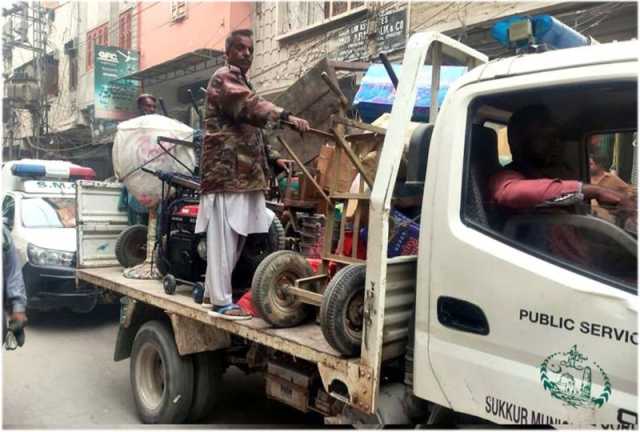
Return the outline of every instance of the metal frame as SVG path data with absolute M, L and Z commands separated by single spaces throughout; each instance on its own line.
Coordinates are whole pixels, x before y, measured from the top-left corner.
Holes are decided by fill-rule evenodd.
M 388 268 L 396 259 L 387 257 L 390 207 L 393 190 L 396 180 L 404 146 L 396 145 L 406 141 L 410 122 L 417 94 L 417 81 L 405 77 L 417 77 L 431 47 L 435 48 L 433 57 L 432 70 L 438 72 L 433 74 L 431 93 L 437 95 L 439 88 L 439 71 L 441 65 L 441 53 L 454 58 L 471 67 L 486 63 L 489 59 L 485 55 L 463 44 L 436 32 L 414 34 L 407 43 L 402 68 L 402 77 L 400 81 L 391 113 L 391 117 L 380 156 L 376 175 L 370 199 L 369 222 L 369 239 L 367 249 L 367 266 L 365 288 L 365 317 L 373 317 L 363 337 L 361 360 L 363 365 L 375 371 L 379 371 L 383 360 L 385 308 L 387 300 L 386 292 L 389 288 Z M 436 98 L 432 98 L 430 110 L 430 123 L 436 120 L 438 108 Z M 373 406 L 376 406 L 381 376 L 376 372 Z

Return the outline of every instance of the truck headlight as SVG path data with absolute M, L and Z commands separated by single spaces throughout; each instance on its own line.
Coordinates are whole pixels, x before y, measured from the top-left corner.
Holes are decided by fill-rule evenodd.
M 75 255 L 75 253 L 43 248 L 36 246 L 32 244 L 28 244 L 27 251 L 28 259 L 31 264 L 42 266 L 55 266 L 72 267 Z
M 197 248 L 197 252 L 201 259 L 205 260 L 206 262 L 207 257 L 207 253 L 206 238 L 203 237 L 198 243 Z

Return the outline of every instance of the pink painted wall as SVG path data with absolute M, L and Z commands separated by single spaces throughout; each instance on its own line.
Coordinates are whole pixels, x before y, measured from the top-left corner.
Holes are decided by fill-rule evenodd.
M 252 28 L 252 4 L 248 2 L 239 2 L 205 1 L 201 2 L 189 1 L 187 5 L 187 17 L 181 21 L 171 22 L 170 2 L 160 2 L 152 4 L 145 2 L 138 3 L 140 38 L 140 69 L 142 70 L 201 48 L 206 48 L 224 51 L 224 40 L 232 28 Z

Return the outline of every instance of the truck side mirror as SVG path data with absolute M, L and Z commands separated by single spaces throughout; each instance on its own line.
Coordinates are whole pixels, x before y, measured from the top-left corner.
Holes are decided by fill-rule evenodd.
M 430 142 L 433 130 L 433 124 L 427 124 L 416 127 L 411 136 L 408 153 L 408 157 L 406 181 L 406 185 L 411 186 L 424 186 Z

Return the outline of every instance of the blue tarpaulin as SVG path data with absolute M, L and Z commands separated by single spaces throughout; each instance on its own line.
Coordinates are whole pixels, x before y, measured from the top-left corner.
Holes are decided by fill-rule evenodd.
M 354 98 L 354 106 L 358 111 L 365 122 L 372 122 L 384 113 L 390 112 L 395 96 L 396 91 L 383 65 L 378 63 L 369 67 Z M 431 101 L 431 66 L 424 65 L 419 76 L 417 98 L 412 121 L 427 122 L 429 108 Z M 440 72 L 440 88 L 438 94 L 438 102 L 442 103 L 449 87 L 453 82 L 467 71 L 467 67 L 451 66 L 442 66 Z M 400 82 L 402 82 L 401 65 L 393 64 L 392 66 Z

